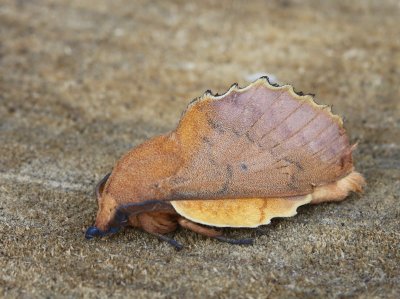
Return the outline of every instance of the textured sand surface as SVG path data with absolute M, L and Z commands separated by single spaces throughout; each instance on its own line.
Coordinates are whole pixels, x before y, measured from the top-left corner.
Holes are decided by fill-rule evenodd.
M 400 298 L 400 5 L 398 0 L 388 1 L 201 1 L 190 3 L 183 1 L 17 1 L 1 0 L 0 5 L 0 297 L 67 297 L 194 298 L 311 298 Z M 302 207 L 296 217 L 276 220 L 256 230 L 225 229 L 227 235 L 237 237 L 256 237 L 255 245 L 251 247 L 230 246 L 180 229 L 174 237 L 187 247 L 179 252 L 142 231 L 128 230 L 107 239 L 86 241 L 83 236 L 85 229 L 93 223 L 97 208 L 92 193 L 95 184 L 124 152 L 148 138 L 173 129 L 188 102 L 208 89 L 222 94 L 234 81 L 243 86 L 264 73 L 272 74 L 279 82 L 292 84 L 299 90 L 316 94 L 320 103 L 333 104 L 335 113 L 345 116 L 345 125 L 353 142 L 360 142 L 354 157 L 358 170 L 366 176 L 368 186 L 363 197 L 352 196 L 344 203 Z

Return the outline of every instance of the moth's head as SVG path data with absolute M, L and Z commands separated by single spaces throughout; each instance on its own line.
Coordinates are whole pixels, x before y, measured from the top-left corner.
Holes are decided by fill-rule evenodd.
M 109 195 L 105 195 L 98 199 L 98 210 L 94 226 L 89 227 L 86 232 L 85 236 L 88 240 L 94 237 L 100 237 L 114 233 L 118 232 L 120 227 L 119 223 L 116 218 L 117 216 L 117 204 L 115 200 Z
M 88 240 L 94 237 L 100 237 L 114 233 L 118 232 L 120 226 L 119 219 L 122 215 L 118 215 L 117 208 L 117 202 L 110 194 L 103 192 L 108 179 L 111 174 L 107 174 L 97 185 L 95 191 L 96 198 L 98 206 L 98 210 L 94 226 L 89 227 L 86 232 L 85 236 Z

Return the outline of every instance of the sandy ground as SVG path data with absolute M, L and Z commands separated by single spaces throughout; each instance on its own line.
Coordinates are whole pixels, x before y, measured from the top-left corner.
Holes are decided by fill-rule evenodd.
M 190 3 L 185 1 L 16 1 L 2 0 L 0 7 L 0 297 L 70 297 L 199 298 L 211 297 L 222 298 L 400 298 L 400 20 L 400 5 L 397 0 L 389 1 L 223 1 Z M 180 229 L 174 237 L 187 246 L 179 252 L 142 231 L 128 230 L 107 239 L 88 241 L 84 239 L 84 229 L 93 223 L 97 207 L 92 194 L 93 186 L 125 151 L 148 138 L 173 129 L 188 102 L 208 89 L 222 93 L 235 81 L 244 86 L 261 74 L 269 73 L 279 82 L 292 84 L 299 90 L 316 94 L 320 103 L 333 104 L 334 112 L 344 116 L 351 139 L 360 143 L 354 156 L 357 168 L 365 175 L 369 185 L 364 195 L 351 197 L 344 203 L 302 207 L 295 218 L 273 220 L 272 224 L 255 230 L 225 229 L 226 234 L 237 237 L 256 237 L 255 245 L 250 247 L 231 246 Z

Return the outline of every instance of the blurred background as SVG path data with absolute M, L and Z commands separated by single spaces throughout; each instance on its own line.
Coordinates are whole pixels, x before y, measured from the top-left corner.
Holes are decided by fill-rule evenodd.
M 226 297 L 270 298 L 283 297 L 378 297 L 395 298 L 400 296 L 400 204 L 400 2 L 396 0 L 322 1 L 313 0 L 237 1 L 96 1 L 1 0 L 0 5 L 0 232 L 0 295 L 8 297 L 81 296 L 91 297 L 132 296 L 153 298 Z M 257 241 L 253 247 L 237 247 L 219 243 L 180 229 L 174 237 L 187 247 L 180 253 L 141 231 L 130 230 L 104 240 L 85 241 L 82 232 L 93 222 L 97 208 L 91 192 L 95 184 L 124 152 L 148 138 L 173 130 L 188 102 L 210 88 L 215 93 L 224 93 L 234 81 L 243 87 L 263 75 L 268 75 L 274 82 L 293 85 L 297 91 L 316 94 L 317 103 L 333 105 L 333 111 L 345 117 L 345 126 L 353 142 L 360 142 L 354 156 L 356 167 L 366 176 L 369 187 L 361 198 L 354 196 L 342 203 L 300 208 L 298 217 L 273 222 L 257 230 L 226 230 L 227 234 L 242 237 L 255 236 Z

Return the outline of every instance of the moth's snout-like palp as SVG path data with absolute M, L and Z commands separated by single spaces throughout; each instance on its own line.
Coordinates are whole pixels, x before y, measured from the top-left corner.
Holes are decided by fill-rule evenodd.
M 94 226 L 90 226 L 86 231 L 85 236 L 86 239 L 91 239 L 95 237 L 101 237 L 112 234 L 116 233 L 119 231 L 119 227 L 110 227 L 107 231 L 103 231 L 98 228 Z
M 92 226 L 90 227 L 88 227 L 87 231 L 86 229 L 85 238 L 87 239 L 91 239 L 103 233 L 96 227 Z
M 115 217 L 112 218 L 112 220 L 101 224 L 100 228 L 97 226 L 91 226 L 86 230 L 85 237 L 87 239 L 91 239 L 95 237 L 102 237 L 113 234 L 117 233 L 120 229 L 120 224 L 127 221 L 126 220 L 121 213 L 116 213 Z M 108 173 L 103 179 L 99 181 L 95 188 L 95 194 L 96 200 L 100 209 L 100 198 L 101 198 L 105 183 L 106 183 L 111 173 Z

